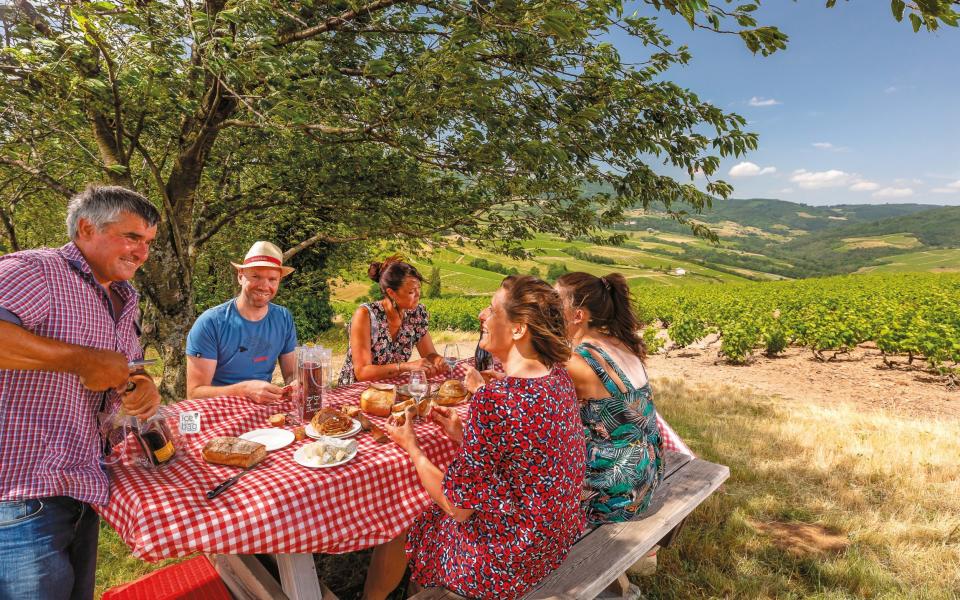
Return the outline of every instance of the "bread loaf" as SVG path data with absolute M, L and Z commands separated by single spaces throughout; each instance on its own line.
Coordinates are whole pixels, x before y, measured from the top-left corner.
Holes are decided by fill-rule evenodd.
M 360 397 L 360 406 L 362 410 L 368 414 L 381 417 L 385 417 L 389 416 L 396 397 L 395 387 L 391 385 L 387 386 L 374 384 L 363 391 Z
M 448 406 L 457 404 L 463 401 L 469 393 L 460 380 L 451 379 L 443 382 L 438 391 L 434 400 L 436 404 L 443 406 Z
M 246 468 L 256 464 L 266 456 L 266 445 L 234 437 L 217 437 L 208 441 L 202 450 L 202 454 L 205 461 L 216 464 Z

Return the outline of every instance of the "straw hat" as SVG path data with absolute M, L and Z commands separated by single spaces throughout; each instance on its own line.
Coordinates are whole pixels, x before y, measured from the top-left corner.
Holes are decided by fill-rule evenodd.
M 285 277 L 294 271 L 294 268 L 283 265 L 283 254 L 277 246 L 267 241 L 257 241 L 251 247 L 241 264 L 230 262 L 234 267 L 238 269 L 261 267 L 277 268 L 281 270 L 281 277 Z

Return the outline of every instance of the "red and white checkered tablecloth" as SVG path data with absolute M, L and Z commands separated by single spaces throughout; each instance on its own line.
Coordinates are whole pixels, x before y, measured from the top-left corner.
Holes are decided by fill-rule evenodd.
M 366 548 L 391 540 L 411 525 L 415 517 L 431 502 L 405 452 L 392 443 L 377 444 L 366 431 L 357 435 L 358 456 L 340 467 L 310 469 L 294 463 L 293 453 L 310 438 L 270 453 L 263 463 L 211 501 L 205 493 L 240 470 L 204 462 L 200 449 L 211 437 L 233 435 L 268 426 L 267 418 L 276 412 L 292 412 L 292 404 L 258 405 L 236 396 L 183 401 L 175 405 L 176 410 L 201 412 L 201 434 L 184 434 L 174 462 L 154 471 L 131 463 L 110 467 L 111 495 L 109 503 L 97 509 L 139 558 L 152 561 L 188 555 L 196 552 L 235 554 L 272 553 L 342 553 Z M 414 425 L 422 448 L 433 463 L 444 469 L 452 459 L 457 449 L 435 424 L 422 419 Z M 367 383 L 359 383 L 326 391 L 325 406 L 356 405 Z M 685 444 L 658 415 L 666 449 L 690 453 Z M 467 417 L 468 404 L 457 408 L 463 418 Z M 454 374 L 459 374 L 464 367 L 460 364 Z

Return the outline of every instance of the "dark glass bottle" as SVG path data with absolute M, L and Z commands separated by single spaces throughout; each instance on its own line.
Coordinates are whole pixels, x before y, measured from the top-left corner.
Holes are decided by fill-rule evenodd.
M 492 366 L 492 354 L 480 347 L 480 340 L 482 340 L 483 332 L 481 327 L 480 337 L 476 347 L 474 356 L 475 364 L 475 368 L 479 371 L 489 370 Z
M 170 432 L 163 418 L 155 418 L 142 423 L 134 417 L 134 425 L 133 432 L 145 455 L 150 462 L 156 466 L 164 464 L 172 459 L 176 451 Z

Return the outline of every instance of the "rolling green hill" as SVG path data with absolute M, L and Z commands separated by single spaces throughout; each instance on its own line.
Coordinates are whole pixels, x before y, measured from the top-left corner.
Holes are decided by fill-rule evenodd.
M 842 225 L 903 216 L 930 209 L 932 205 L 912 204 L 863 205 L 842 205 L 822 207 L 771 199 L 733 199 L 715 201 L 710 211 L 696 218 L 709 223 L 717 223 L 728 221 L 773 232 L 789 230 L 816 231 L 833 228 Z
M 773 199 L 717 201 L 709 212 L 695 217 L 718 233 L 719 244 L 692 236 L 689 228 L 656 211 L 632 211 L 616 229 L 627 237 L 623 244 L 615 247 L 542 235 L 522 243 L 530 255 L 525 259 L 506 258 L 469 244 L 440 247 L 429 254 L 410 259 L 426 277 L 434 265 L 440 269 L 442 290 L 447 294 L 489 294 L 495 290 L 506 273 L 534 274 L 545 278 L 552 267 L 601 275 L 617 270 L 625 275 L 632 286 L 684 286 L 693 283 L 724 283 L 798 278 L 868 271 L 931 271 L 960 270 L 960 207 L 936 207 L 918 204 L 892 205 L 851 205 L 817 207 Z M 353 286 L 337 295 L 343 299 L 353 299 L 369 286 Z

